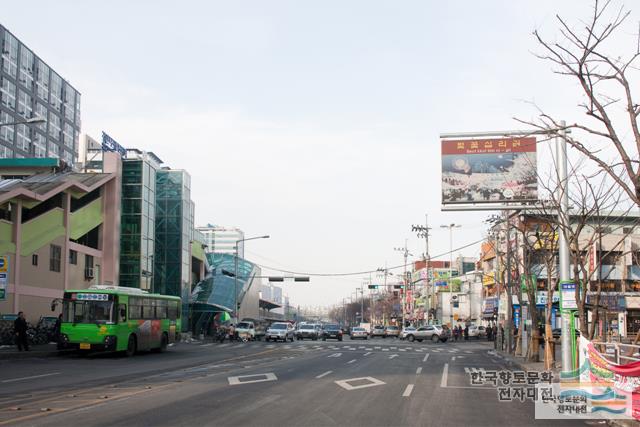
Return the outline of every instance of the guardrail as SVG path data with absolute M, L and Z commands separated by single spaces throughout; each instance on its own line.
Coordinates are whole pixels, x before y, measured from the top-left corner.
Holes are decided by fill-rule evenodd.
M 623 365 L 635 361 L 640 361 L 640 345 L 626 344 L 615 342 L 602 342 L 594 341 L 593 344 L 604 357 L 619 365 Z

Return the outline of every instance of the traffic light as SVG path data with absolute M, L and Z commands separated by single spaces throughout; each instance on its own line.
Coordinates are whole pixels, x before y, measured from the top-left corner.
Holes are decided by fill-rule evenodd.
M 284 277 L 269 277 L 268 281 L 271 282 L 284 282 Z
M 378 285 L 368 285 L 368 289 L 377 289 L 378 287 Z
M 308 276 L 306 277 L 294 277 L 294 282 L 309 282 L 310 280 Z
M 403 287 L 403 285 L 394 285 L 394 289 L 402 289 Z

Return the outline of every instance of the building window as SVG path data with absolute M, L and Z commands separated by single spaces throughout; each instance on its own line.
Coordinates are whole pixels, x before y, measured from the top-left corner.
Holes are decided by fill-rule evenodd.
M 0 127 L 0 138 L 9 143 L 13 144 L 15 136 L 15 126 L 4 126 Z M 8 114 L 4 112 L 0 112 L 0 123 L 9 123 L 14 121 L 12 117 Z
M 66 122 L 64 123 L 63 134 L 63 141 L 65 146 L 73 150 L 74 146 L 74 130 L 72 126 L 68 123 Z
M 17 39 L 10 34 L 11 33 L 5 31 L 5 34 L 2 52 L 2 67 L 4 72 L 10 75 L 14 78 L 16 78 L 17 74 L 18 43 Z
M 94 261 L 93 256 L 89 255 L 85 255 L 85 279 L 89 280 L 94 278 Z
M 69 250 L 69 263 L 73 265 L 77 265 L 77 255 L 78 255 L 77 251 L 73 250 Z
M 62 78 L 55 73 L 53 71 L 51 74 L 50 97 L 50 103 L 56 110 L 60 111 L 62 104 Z
M 50 271 L 59 272 L 61 271 L 61 246 L 57 245 L 50 245 Z
M 21 47 L 20 62 L 20 71 L 19 80 L 23 86 L 31 90 L 33 89 L 34 60 L 33 53 L 24 46 Z
M 49 135 L 53 138 L 57 140 L 59 140 L 61 131 L 61 120 L 59 116 L 53 113 L 49 113 Z
M 32 107 L 32 97 L 24 91 L 20 90 L 18 92 L 18 107 L 17 111 L 22 117 L 27 118 L 31 118 L 33 110 Z
M 54 142 L 50 141 L 48 144 L 48 156 L 51 157 L 58 158 L 60 157 L 59 153 L 60 147 Z
M 33 266 L 37 266 L 38 264 L 38 254 L 32 254 L 32 264 Z
M 74 121 L 75 103 L 75 90 L 69 85 L 65 83 L 64 88 L 64 112 L 65 116 L 68 120 L 72 122 Z
M 32 153 L 35 157 L 39 158 L 46 157 L 46 149 L 47 145 L 46 138 L 42 135 L 40 133 L 34 132 L 34 137 L 32 141 L 33 153 Z
M 17 130 L 16 147 L 28 153 L 29 151 L 29 147 L 31 142 L 30 133 L 27 125 L 23 124 L 17 125 Z
M 16 101 L 16 86 L 10 80 L 6 78 L 2 78 L 2 84 L 0 90 L 1 97 L 1 101 L 2 105 L 15 111 Z
M 37 96 L 41 99 L 48 102 L 49 96 L 49 81 L 50 71 L 48 66 L 41 61 L 38 61 L 38 66 L 36 76 L 36 88 Z

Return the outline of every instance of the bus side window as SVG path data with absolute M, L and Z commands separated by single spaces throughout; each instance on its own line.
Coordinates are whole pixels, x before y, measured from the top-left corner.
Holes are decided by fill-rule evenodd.
M 170 320 L 175 320 L 178 316 L 178 306 L 177 301 L 168 301 L 168 316 Z
M 118 323 L 121 323 L 126 321 L 126 305 L 124 304 L 119 304 L 118 307 Z

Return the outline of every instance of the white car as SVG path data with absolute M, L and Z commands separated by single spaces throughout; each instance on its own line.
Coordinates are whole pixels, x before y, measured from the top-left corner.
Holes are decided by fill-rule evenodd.
M 253 322 L 241 321 L 236 325 L 235 330 L 238 337 L 243 340 L 254 340 L 256 335 L 255 326 Z
M 288 323 L 284 322 L 278 322 L 272 324 L 267 330 L 265 336 L 266 341 L 270 341 L 272 340 L 277 341 L 281 340 L 284 342 L 288 340 L 292 342 L 295 340 L 295 331 L 292 325 Z
M 366 329 L 361 327 L 353 327 L 350 334 L 350 339 L 354 339 L 358 338 L 367 340 L 369 335 Z

